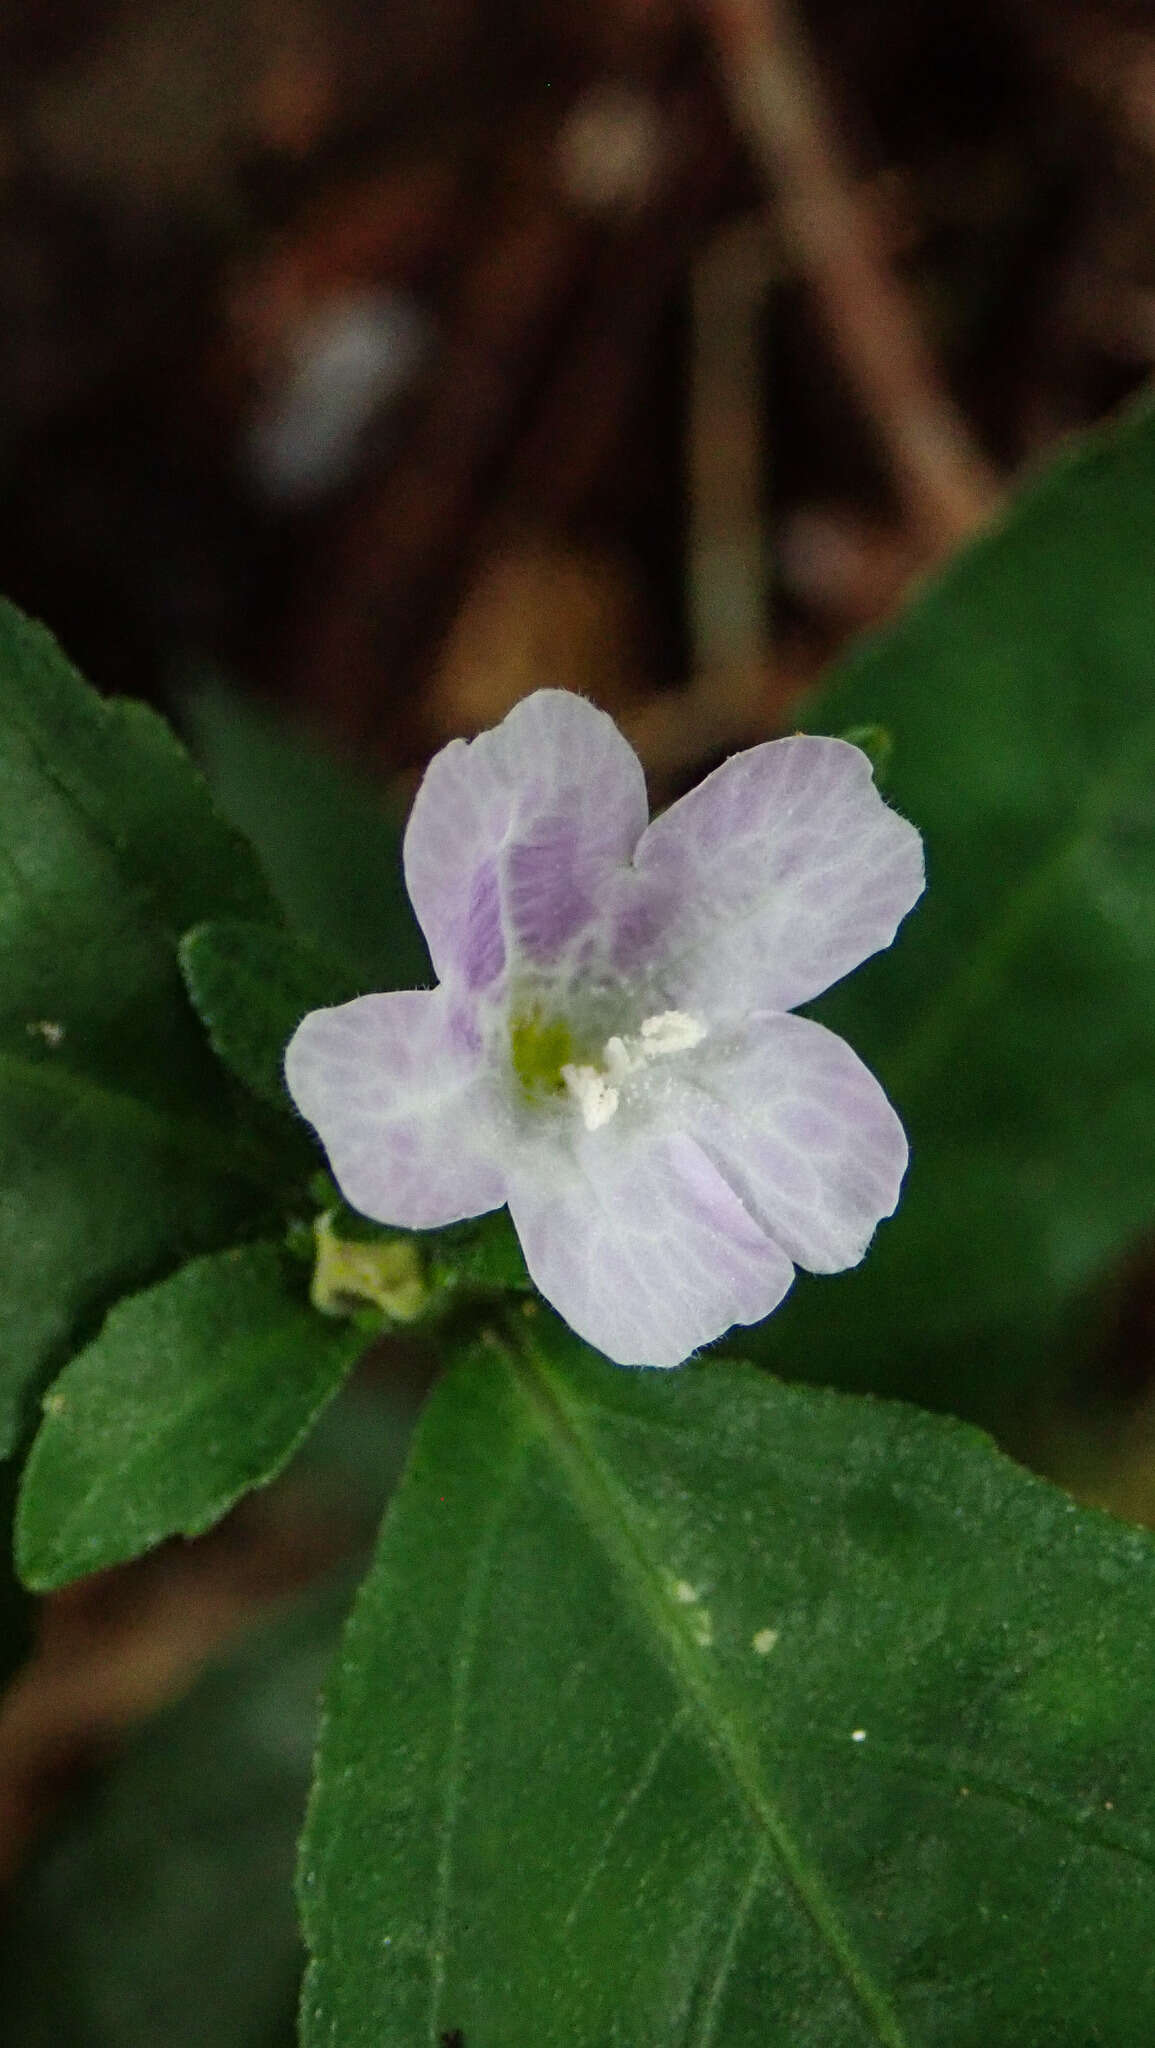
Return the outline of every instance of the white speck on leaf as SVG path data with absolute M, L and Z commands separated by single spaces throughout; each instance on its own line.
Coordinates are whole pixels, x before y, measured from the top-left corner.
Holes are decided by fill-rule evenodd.
M 863 1743 L 866 1739 L 866 1731 L 863 1729 L 856 1729 L 851 1732 L 851 1740 L 857 1743 Z
M 766 1656 L 773 1650 L 779 1639 L 779 1631 L 772 1628 L 763 1628 L 755 1633 L 752 1639 L 752 1649 L 757 1656 Z
M 30 1020 L 25 1027 L 29 1036 L 38 1036 L 50 1049 L 56 1049 L 65 1037 L 65 1026 L 58 1021 L 46 1019 Z

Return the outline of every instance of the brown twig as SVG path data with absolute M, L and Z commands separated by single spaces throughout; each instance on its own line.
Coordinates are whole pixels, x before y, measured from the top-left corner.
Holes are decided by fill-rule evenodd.
M 949 395 L 905 294 L 889 269 L 878 224 L 866 199 L 853 182 L 811 62 L 785 0 L 701 0 L 738 123 L 771 183 L 794 252 L 820 303 L 833 344 L 876 428 L 904 502 L 929 554 L 947 553 L 988 518 L 998 501 L 999 486 Z

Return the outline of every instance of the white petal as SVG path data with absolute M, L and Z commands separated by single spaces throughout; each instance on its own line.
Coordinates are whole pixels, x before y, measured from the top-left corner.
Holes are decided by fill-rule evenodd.
M 505 1180 L 497 1163 L 499 1115 L 494 1106 L 481 1050 L 469 1020 L 442 989 L 373 995 L 307 1015 L 290 1042 L 285 1059 L 286 1082 L 295 1102 L 317 1131 L 342 1194 L 353 1208 L 379 1222 L 410 1228 L 437 1227 L 488 1211 L 505 1201 Z
M 799 736 L 758 746 L 733 757 L 651 824 L 638 846 L 635 864 L 639 877 L 662 892 L 673 908 L 661 937 L 660 981 L 671 1007 L 733 1018 L 756 1008 L 783 1012 L 809 1000 L 892 940 L 898 924 L 920 895 L 924 881 L 921 839 L 915 829 L 881 801 L 865 754 L 845 741 Z
M 541 1154 L 510 1168 L 509 1205 L 531 1275 L 539 1289 L 577 1333 L 618 1363 L 672 1368 L 735 1323 L 756 1322 L 771 1312 L 791 1285 L 794 1267 L 780 1247 L 764 1235 L 694 1140 L 679 1132 L 619 1128 L 616 1121 L 580 1136 L 572 1153 Z
M 901 1123 L 876 1079 L 842 1038 L 810 1020 L 786 1015 L 758 1017 L 723 1040 L 708 1040 L 683 1068 L 684 1081 L 664 1114 L 678 1115 L 755 1219 L 797 1263 L 814 1272 L 835 1272 L 860 1261 L 879 1222 L 895 1208 L 909 1152 Z
M 431 762 L 413 805 L 404 846 L 406 880 L 439 976 L 478 990 L 499 977 L 511 952 L 535 964 L 552 962 L 598 914 L 606 883 L 631 857 L 649 816 L 643 775 L 637 756 L 606 714 L 573 693 L 540 690 L 517 705 L 498 727 L 468 742 L 455 740 Z

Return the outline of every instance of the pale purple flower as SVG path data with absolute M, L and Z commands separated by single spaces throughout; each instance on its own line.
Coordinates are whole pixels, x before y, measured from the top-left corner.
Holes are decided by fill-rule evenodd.
M 763 1319 L 785 1296 L 797 1265 L 826 1274 L 856 1264 L 897 1199 L 908 1156 L 903 1129 L 879 1085 L 846 1043 L 822 1026 L 789 1014 L 889 942 L 924 886 L 920 835 L 879 798 L 866 755 L 842 740 L 798 735 L 739 753 L 651 823 L 639 760 L 607 716 L 576 695 L 543 690 L 519 704 L 494 731 L 447 746 L 431 763 L 414 804 L 404 843 L 406 880 L 440 982 L 433 990 L 371 995 L 306 1017 L 288 1048 L 285 1071 L 292 1096 L 318 1132 L 346 1201 L 378 1222 L 417 1229 L 446 1225 L 508 1203 L 533 1281 L 577 1332 L 618 1362 L 670 1367 L 729 1328 Z

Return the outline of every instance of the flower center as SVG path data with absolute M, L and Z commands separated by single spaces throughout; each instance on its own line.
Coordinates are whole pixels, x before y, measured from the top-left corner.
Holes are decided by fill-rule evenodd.
M 563 1094 L 566 1086 L 563 1075 L 566 1065 L 573 1061 L 577 1048 L 569 1025 L 561 1018 L 546 1015 L 538 1006 L 512 1019 L 510 1025 L 510 1046 L 513 1068 L 526 1095 L 532 1098 Z
M 708 1033 L 704 1021 L 683 1012 L 669 1011 L 644 1019 L 637 1034 L 628 1036 L 611 1035 L 606 1041 L 600 1065 L 568 1062 L 559 1069 L 563 1085 L 579 1106 L 586 1129 L 593 1131 L 608 1123 L 617 1112 L 623 1083 L 631 1076 L 672 1055 L 696 1047 Z
M 586 1129 L 593 1131 L 608 1123 L 618 1109 L 623 1084 L 659 1061 L 697 1046 L 708 1033 L 704 1021 L 681 1011 L 666 1011 L 643 1020 L 636 1034 L 607 1036 L 599 1054 L 594 1050 L 597 1039 L 588 1033 L 579 1041 L 568 1021 L 535 1005 L 510 1019 L 509 1034 L 512 1065 L 525 1096 L 536 1103 L 550 1097 L 569 1097 L 580 1110 Z

